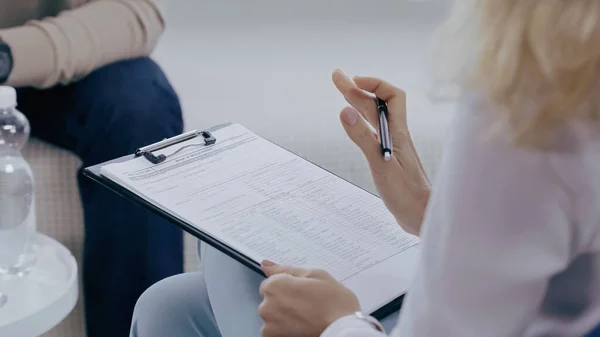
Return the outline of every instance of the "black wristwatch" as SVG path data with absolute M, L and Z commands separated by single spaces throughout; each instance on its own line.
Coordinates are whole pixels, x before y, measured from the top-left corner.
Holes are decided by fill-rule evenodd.
M 0 84 L 5 83 L 8 79 L 10 75 L 13 68 L 13 59 L 11 50 L 9 46 L 0 39 Z

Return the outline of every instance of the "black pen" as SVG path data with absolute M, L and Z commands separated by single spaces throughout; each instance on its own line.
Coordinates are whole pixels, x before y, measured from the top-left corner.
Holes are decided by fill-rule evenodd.
M 391 159 L 392 151 L 392 141 L 389 128 L 388 119 L 388 114 L 387 103 L 383 100 L 378 97 L 375 98 L 376 102 L 379 121 L 379 132 L 381 143 L 381 150 L 385 160 L 388 161 Z

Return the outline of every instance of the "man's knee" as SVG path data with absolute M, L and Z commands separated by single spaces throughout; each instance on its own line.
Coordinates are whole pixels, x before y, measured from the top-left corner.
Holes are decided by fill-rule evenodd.
M 155 131 L 161 132 L 163 128 L 169 127 L 181 132 L 182 126 L 182 116 L 180 103 L 177 95 L 162 70 L 155 62 L 148 58 L 140 58 L 115 63 L 99 69 L 87 77 L 84 81 L 89 81 L 100 87 L 95 93 L 95 97 L 91 99 L 101 108 L 109 110 L 106 116 L 116 129 L 132 131 L 132 128 L 147 128 L 145 134 Z
M 101 137 L 109 141 L 103 144 L 109 152 L 108 156 L 118 156 L 127 154 L 139 147 L 176 135 L 183 131 L 183 122 L 181 108 L 177 94 L 158 65 L 149 58 L 142 58 L 118 62 L 104 67 L 97 70 L 81 81 L 78 87 L 82 89 L 79 94 L 86 97 L 85 102 L 89 109 L 85 124 L 90 124 L 88 129 L 101 133 Z

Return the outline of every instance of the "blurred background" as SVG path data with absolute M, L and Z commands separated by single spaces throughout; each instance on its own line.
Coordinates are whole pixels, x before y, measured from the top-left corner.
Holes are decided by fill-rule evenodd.
M 339 112 L 346 104 L 330 81 L 330 73 L 338 67 L 350 75 L 365 75 L 382 77 L 408 91 L 409 121 L 419 151 L 433 154 L 424 156 L 428 172 L 435 174 L 435 166 L 428 158 L 436 156 L 450 115 L 451 104 L 433 104 L 426 98 L 431 78 L 428 67 L 430 46 L 433 33 L 448 11 L 450 0 L 371 0 L 367 1 L 351 0 L 268 0 L 246 1 L 178 0 L 166 4 L 167 30 L 155 53 L 155 58 L 164 68 L 180 96 L 188 129 L 202 128 L 228 121 L 240 123 L 257 133 L 371 190 L 372 186 L 369 173 L 356 148 L 347 140 L 338 118 Z

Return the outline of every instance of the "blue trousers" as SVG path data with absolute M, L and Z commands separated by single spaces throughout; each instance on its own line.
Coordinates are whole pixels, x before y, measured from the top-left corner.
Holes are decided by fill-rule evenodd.
M 69 150 L 81 158 L 84 167 L 102 162 L 131 153 L 137 148 L 180 133 L 183 129 L 182 113 L 178 98 L 159 66 L 148 57 L 111 64 L 95 71 L 78 82 L 45 90 L 18 88 L 19 108 L 29 119 L 34 136 Z M 84 211 L 85 233 L 83 257 L 83 288 L 87 335 L 91 337 L 113 337 L 128 336 L 134 307 L 138 298 L 145 290 L 158 281 L 183 271 L 183 233 L 171 224 L 123 199 L 85 177 L 80 172 L 78 176 L 79 189 Z

